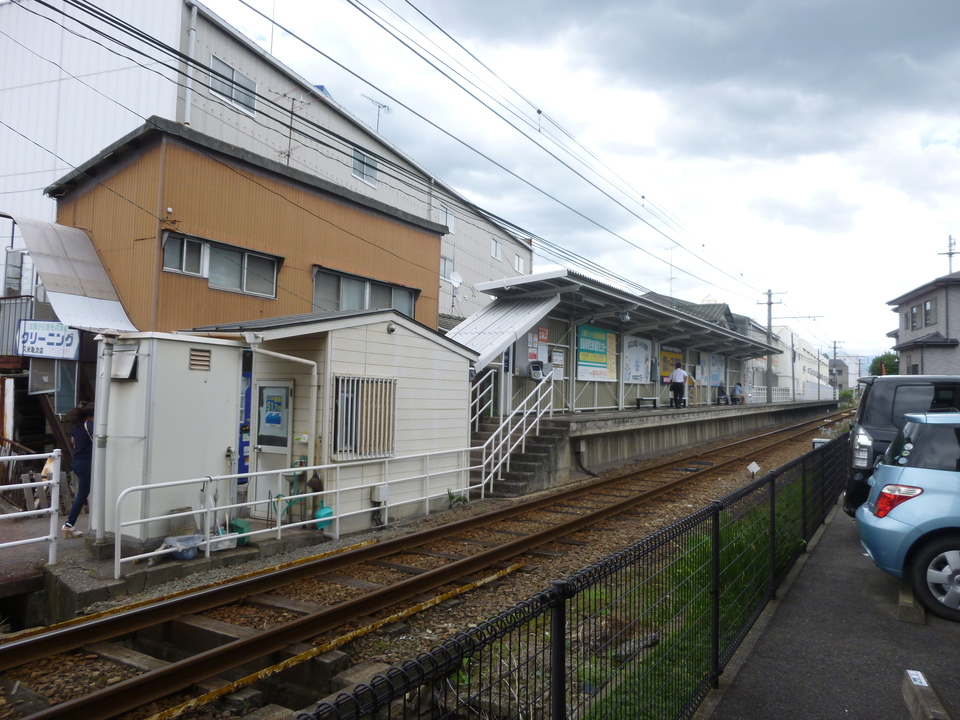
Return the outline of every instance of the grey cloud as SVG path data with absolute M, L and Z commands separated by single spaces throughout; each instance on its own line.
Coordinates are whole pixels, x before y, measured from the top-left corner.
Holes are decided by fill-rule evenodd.
M 860 206 L 844 202 L 835 191 L 824 191 L 814 195 L 805 203 L 770 197 L 757 200 L 751 205 L 752 209 L 765 219 L 789 225 L 802 227 L 818 232 L 832 234 L 846 232 L 853 227 L 856 213 L 860 210 Z
M 593 2 L 530 0 L 494 0 L 484 3 L 447 3 L 432 6 L 432 17 L 468 46 L 473 42 L 517 42 L 547 45 L 561 38 L 571 52 L 609 82 L 656 92 L 670 105 L 671 115 L 688 119 L 665 130 L 659 138 L 665 148 L 682 155 L 735 156 L 794 156 L 815 150 L 854 149 L 874 122 L 887 113 L 922 108 L 934 113 L 955 114 L 960 108 L 960 57 L 954 31 L 960 24 L 960 3 L 905 3 L 901 0 L 818 2 L 811 0 L 743 0 L 727 2 L 676 3 L 669 0 L 630 2 L 603 0 Z M 535 88 L 522 88 L 536 98 Z

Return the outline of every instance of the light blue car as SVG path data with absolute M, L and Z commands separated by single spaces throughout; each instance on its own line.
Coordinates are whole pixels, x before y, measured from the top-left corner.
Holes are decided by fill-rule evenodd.
M 868 499 L 856 512 L 857 524 L 863 546 L 879 568 L 892 575 L 909 581 L 917 598 L 934 614 L 960 622 L 960 411 L 905 414 L 906 423 L 880 459 L 869 482 L 871 486 Z

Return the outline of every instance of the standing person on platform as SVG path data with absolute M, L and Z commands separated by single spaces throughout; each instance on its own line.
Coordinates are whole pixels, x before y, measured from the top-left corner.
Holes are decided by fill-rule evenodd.
M 671 401 L 671 406 L 678 409 L 682 407 L 686 383 L 688 379 L 688 373 L 683 370 L 680 362 L 677 362 L 675 368 L 670 375 L 669 379 L 672 396 Z
M 83 532 L 75 528 L 80 512 L 87 500 L 91 486 L 91 474 L 93 443 L 93 430 L 94 406 L 91 404 L 75 408 L 67 414 L 67 419 L 73 423 L 72 434 L 73 455 L 72 468 L 78 480 L 77 491 L 68 517 L 61 530 L 64 538 L 82 537 Z

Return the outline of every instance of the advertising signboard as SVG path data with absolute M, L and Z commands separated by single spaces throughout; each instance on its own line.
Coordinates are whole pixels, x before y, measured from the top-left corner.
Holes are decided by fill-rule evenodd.
M 58 322 L 27 320 L 21 320 L 18 325 L 16 345 L 16 354 L 22 356 L 50 358 L 75 361 L 79 359 L 80 343 L 80 331 L 66 326 Z
M 717 354 L 711 354 L 710 359 L 710 385 L 714 387 L 724 385 L 724 356 Z
M 628 334 L 624 336 L 624 352 L 625 358 L 624 381 L 630 383 L 650 383 L 652 341 L 641 337 Z
M 611 381 L 617 381 L 616 358 L 616 334 L 603 329 L 580 324 L 577 330 L 578 347 L 577 352 L 577 380 Z
M 683 359 L 683 352 L 682 348 L 666 345 L 661 345 L 660 350 L 660 371 L 661 383 L 665 384 L 669 384 L 669 376 L 675 368 L 677 363 L 682 363 Z

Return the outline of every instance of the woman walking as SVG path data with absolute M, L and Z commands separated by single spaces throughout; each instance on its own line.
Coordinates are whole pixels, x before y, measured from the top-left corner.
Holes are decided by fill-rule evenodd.
M 78 479 L 77 491 L 68 517 L 62 528 L 63 538 L 74 538 L 83 536 L 83 532 L 75 528 L 79 515 L 88 497 L 91 487 L 91 475 L 93 440 L 93 430 L 94 404 L 79 406 L 67 414 L 67 418 L 73 425 L 71 436 L 73 451 L 72 468 Z

